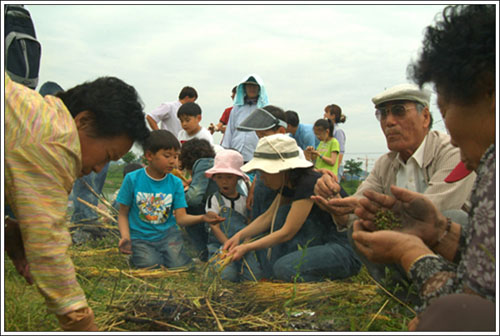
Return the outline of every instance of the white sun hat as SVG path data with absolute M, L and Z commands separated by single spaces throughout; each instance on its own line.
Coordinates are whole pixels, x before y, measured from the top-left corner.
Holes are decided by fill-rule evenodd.
M 294 139 L 287 135 L 283 134 L 274 134 L 260 139 L 254 152 L 253 157 L 249 162 L 241 167 L 241 171 L 248 172 L 258 169 L 270 174 L 274 174 L 283 171 L 296 168 L 307 168 L 313 166 L 313 163 L 302 158 L 299 154 L 301 150 Z

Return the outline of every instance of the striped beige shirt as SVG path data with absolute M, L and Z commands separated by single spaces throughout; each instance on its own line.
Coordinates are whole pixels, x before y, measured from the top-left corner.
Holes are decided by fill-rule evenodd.
M 81 169 L 81 152 L 78 134 L 73 118 L 61 100 L 53 96 L 48 96 L 44 98 L 35 91 L 14 82 L 5 73 L 5 191 L 6 203 L 10 205 L 20 225 L 27 260 L 35 283 L 41 293 L 45 298 L 49 311 L 62 315 L 88 305 L 84 293 L 77 281 L 73 264 L 67 252 L 71 239 L 68 229 L 66 219 L 68 196 Z

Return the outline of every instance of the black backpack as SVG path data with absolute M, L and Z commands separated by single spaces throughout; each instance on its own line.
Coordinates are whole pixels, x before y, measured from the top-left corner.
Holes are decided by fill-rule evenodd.
M 33 22 L 29 12 L 23 5 L 5 5 L 5 18 L 4 22 L 5 28 L 5 68 L 8 74 L 13 81 L 23 84 L 33 89 L 36 88 L 38 81 L 41 56 L 41 45 L 37 39 Z

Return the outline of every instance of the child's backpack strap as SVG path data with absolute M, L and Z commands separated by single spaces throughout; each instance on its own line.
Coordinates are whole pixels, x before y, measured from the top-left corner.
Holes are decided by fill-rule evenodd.
M 236 211 L 230 207 L 226 206 L 224 201 L 219 191 L 213 194 L 216 195 L 217 198 L 219 203 L 219 207 L 221 208 L 224 206 L 228 208 L 229 209 Z M 245 225 L 248 224 L 250 215 L 250 210 L 246 208 L 245 207 L 245 212 L 244 214 L 240 214 L 245 218 Z M 244 182 L 246 183 L 249 188 L 248 182 Z M 251 189 L 247 189 L 249 190 Z
M 236 211 L 229 206 L 226 206 L 221 194 L 217 191 L 212 195 L 215 195 L 219 203 L 219 209 L 220 207 L 219 215 L 227 220 L 219 224 L 222 231 L 229 238 L 233 236 L 237 232 L 245 227 L 247 222 L 245 216 Z M 208 239 L 209 243 L 218 242 L 216 238 L 211 233 Z
M 4 18 L 5 32 L 5 68 L 10 78 L 14 81 L 35 89 L 38 83 L 41 55 L 41 44 L 37 39 L 33 22 L 29 12 L 23 5 L 6 5 Z
M 219 208 L 221 208 L 225 206 L 225 203 L 222 197 L 222 196 L 219 191 L 217 191 L 212 195 L 215 195 L 219 204 Z
M 212 200 L 211 202 L 213 194 L 211 195 L 209 195 L 207 199 L 207 208 L 211 208 L 212 206 Z
M 215 191 L 215 192 L 209 195 L 208 194 L 207 201 L 207 206 L 208 208 L 212 208 L 212 199 L 214 195 L 217 199 L 219 204 L 219 208 L 225 205 L 224 204 L 224 203 L 219 192 L 220 191 Z

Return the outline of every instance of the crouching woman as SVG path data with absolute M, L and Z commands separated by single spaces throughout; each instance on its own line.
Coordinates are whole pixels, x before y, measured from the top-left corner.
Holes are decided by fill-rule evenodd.
M 322 175 L 312 169 L 312 163 L 299 157 L 300 149 L 293 138 L 282 134 L 277 134 L 261 138 L 254 153 L 254 158 L 241 168 L 245 172 L 259 170 L 266 186 L 279 192 L 270 207 L 243 229 L 238 232 L 224 244 L 224 249 L 229 251 L 233 261 L 238 260 L 251 251 L 258 251 L 266 276 L 286 281 L 320 281 L 326 279 L 342 279 L 357 274 L 361 266 L 360 262 L 351 248 L 344 232 L 338 232 L 330 215 L 318 207 L 310 198 L 316 181 Z M 257 239 L 250 240 L 263 232 L 265 235 Z

